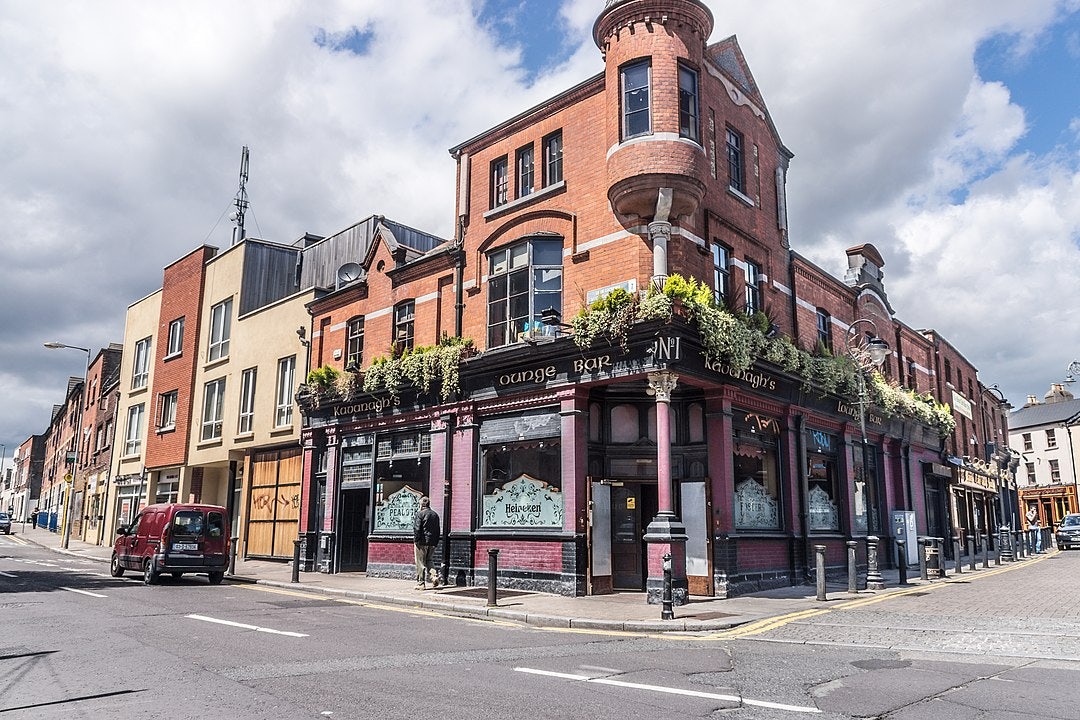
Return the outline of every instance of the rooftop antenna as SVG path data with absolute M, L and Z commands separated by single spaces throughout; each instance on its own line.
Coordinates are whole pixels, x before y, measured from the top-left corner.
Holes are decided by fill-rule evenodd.
M 231 217 L 235 223 L 233 233 L 232 246 L 244 240 L 246 236 L 244 221 L 246 209 L 249 205 L 246 188 L 246 183 L 248 179 L 249 151 L 247 146 L 243 146 L 239 177 L 239 186 L 234 203 L 236 208 Z

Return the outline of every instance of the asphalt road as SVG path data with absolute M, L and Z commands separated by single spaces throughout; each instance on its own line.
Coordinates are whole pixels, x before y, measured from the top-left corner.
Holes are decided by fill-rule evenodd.
M 418 718 L 655 718 L 868 718 L 956 720 L 1080 719 L 1080 552 L 1063 553 L 1000 572 L 988 571 L 885 600 L 859 597 L 842 606 L 707 635 L 658 637 L 535 628 L 245 584 L 210 586 L 202 575 L 146 587 L 137 579 L 112 579 L 103 564 L 63 556 L 2 536 L 0 546 L 0 714 L 4 718 Z

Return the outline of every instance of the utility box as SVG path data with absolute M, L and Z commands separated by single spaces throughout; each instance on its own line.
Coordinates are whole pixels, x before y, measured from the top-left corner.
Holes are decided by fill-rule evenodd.
M 905 549 L 906 557 L 906 562 L 909 567 L 918 564 L 918 538 L 916 524 L 915 511 L 895 510 L 891 512 L 893 536 L 897 539 L 903 539 L 906 543 Z

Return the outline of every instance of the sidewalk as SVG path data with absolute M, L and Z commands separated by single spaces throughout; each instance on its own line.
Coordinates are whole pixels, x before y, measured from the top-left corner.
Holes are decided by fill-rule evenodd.
M 815 586 L 788 587 L 725 599 L 693 596 L 688 605 L 674 607 L 675 620 L 660 621 L 661 606 L 646 604 L 644 592 L 576 597 L 499 589 L 497 607 L 487 607 L 487 589 L 453 587 L 425 591 L 415 590 L 413 580 L 371 578 L 362 573 L 300 573 L 300 583 L 291 583 L 292 569 L 289 563 L 236 559 L 236 576 L 226 576 L 228 581 L 243 582 L 371 602 L 419 608 L 459 615 L 515 621 L 535 626 L 633 632 L 690 632 L 723 630 L 763 619 L 807 610 L 828 608 L 858 598 L 865 598 L 902 591 L 896 570 L 882 570 L 886 589 L 848 594 L 846 584 L 828 583 L 826 601 L 817 601 Z M 27 526 L 25 534 L 16 526 L 14 535 L 55 552 L 109 563 L 112 547 L 102 547 L 72 539 L 67 550 L 63 550 L 61 534 Z M 908 572 L 910 587 L 922 584 L 916 567 Z

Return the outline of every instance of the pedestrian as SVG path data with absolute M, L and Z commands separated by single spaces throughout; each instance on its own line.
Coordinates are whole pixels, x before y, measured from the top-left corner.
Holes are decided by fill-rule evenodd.
M 432 563 L 435 549 L 440 537 L 440 522 L 438 514 L 430 508 L 430 499 L 425 495 L 420 501 L 420 509 L 415 515 L 413 524 L 414 530 L 414 550 L 417 582 L 416 589 L 422 590 L 426 588 L 426 584 L 429 572 L 433 587 L 437 588 L 441 586 L 441 581 Z
M 38 510 L 35 508 L 30 515 L 31 526 L 36 528 L 36 522 L 38 514 Z

